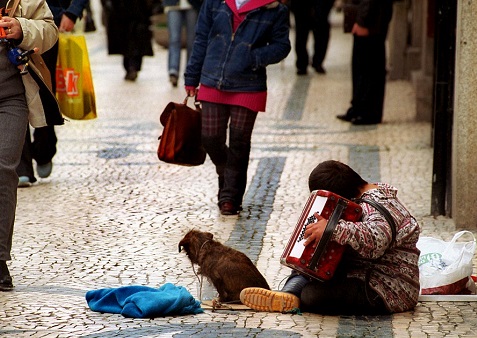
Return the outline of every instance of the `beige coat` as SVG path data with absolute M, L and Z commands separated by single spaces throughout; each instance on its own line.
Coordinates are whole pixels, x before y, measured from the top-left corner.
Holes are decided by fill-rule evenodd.
M 30 124 L 34 127 L 40 127 L 48 125 L 45 115 L 45 110 L 55 109 L 59 112 L 58 104 L 54 95 L 51 91 L 51 79 L 46 67 L 36 57 L 51 48 L 56 42 L 58 38 L 58 29 L 53 20 L 53 16 L 45 0 L 22 0 L 14 12 L 9 14 L 17 19 L 21 25 L 23 33 L 23 39 L 18 47 L 24 50 L 31 50 L 35 48 L 39 49 L 37 54 L 32 56 L 29 66 L 29 73 L 22 76 L 23 82 L 25 87 L 27 103 L 29 108 L 29 118 Z M 48 95 L 47 99 L 40 97 L 40 87 L 32 76 L 31 72 L 35 72 L 50 90 L 44 90 L 42 95 Z M 7 4 L 6 8 L 13 8 L 15 1 L 11 0 Z M 45 103 L 48 103 L 48 107 L 44 107 Z

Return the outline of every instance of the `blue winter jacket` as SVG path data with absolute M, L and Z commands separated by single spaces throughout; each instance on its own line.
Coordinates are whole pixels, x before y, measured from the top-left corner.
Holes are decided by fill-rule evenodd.
M 289 16 L 287 7 L 277 1 L 249 12 L 243 22 L 242 21 L 234 34 L 233 29 L 233 13 L 223 0 L 205 0 L 201 8 L 198 19 L 195 40 L 192 53 L 185 72 L 185 85 L 197 87 L 200 83 L 204 85 L 225 91 L 244 92 L 266 91 L 266 65 L 277 63 L 286 57 L 291 49 L 289 37 Z
M 47 3 L 50 9 L 53 14 L 55 23 L 58 27 L 60 24 L 62 15 L 66 13 L 67 16 L 74 21 L 78 18 L 82 18 L 82 13 L 88 2 L 88 0 L 46 0 Z

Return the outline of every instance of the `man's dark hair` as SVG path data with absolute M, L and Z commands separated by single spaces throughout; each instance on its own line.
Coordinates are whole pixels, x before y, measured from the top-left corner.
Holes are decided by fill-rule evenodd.
M 362 179 L 360 175 L 347 165 L 338 161 L 330 160 L 320 163 L 311 173 L 309 177 L 309 186 L 310 192 L 314 190 L 325 190 L 330 191 L 343 197 L 349 199 L 360 197 L 360 188 L 369 183 Z

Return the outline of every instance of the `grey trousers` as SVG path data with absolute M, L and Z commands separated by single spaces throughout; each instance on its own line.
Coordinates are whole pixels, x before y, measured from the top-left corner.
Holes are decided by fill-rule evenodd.
M 17 177 L 16 168 L 20 160 L 28 122 L 28 109 L 23 92 L 21 95 L 0 99 L 0 260 L 11 260 L 11 254 L 13 231 L 17 199 L 18 175 Z

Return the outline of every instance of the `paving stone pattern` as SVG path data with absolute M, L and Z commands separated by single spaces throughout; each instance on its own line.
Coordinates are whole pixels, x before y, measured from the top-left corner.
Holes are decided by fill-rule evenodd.
M 402 81 L 389 82 L 387 87 L 384 123 L 377 126 L 351 126 L 334 118 L 347 110 L 351 90 L 350 69 L 351 36 L 343 34 L 339 26 L 334 27 L 325 67 L 328 73 L 324 76 L 313 73 L 301 78 L 295 75 L 293 51 L 285 61 L 269 67 L 269 94 L 267 112 L 259 114 L 254 133 L 244 210 L 238 217 L 222 217 L 216 205 L 217 180 L 213 166 L 209 159 L 200 167 L 182 167 L 159 162 L 156 153 L 161 127 L 158 116 L 169 101 L 181 102 L 185 97 L 182 78 L 177 89 L 170 86 L 166 72 L 167 51 L 155 45 L 155 56 L 146 59 L 136 83 L 125 82 L 121 56 L 107 56 L 104 28 L 99 25 L 98 31 L 86 35 L 91 59 L 99 117 L 91 121 L 70 121 L 57 129 L 59 141 L 52 175 L 29 188 L 19 189 L 11 271 L 16 287 L 14 292 L 0 294 L 0 336 L 13 337 L 353 337 L 477 337 L 477 302 L 420 302 L 414 311 L 389 316 L 363 317 L 324 316 L 306 313 L 298 315 L 227 310 L 207 311 L 203 314 L 149 319 L 130 319 L 114 314 L 92 312 L 87 306 L 84 295 L 88 290 L 131 285 L 158 287 L 167 282 L 186 287 L 194 297 L 199 298 L 199 280 L 185 254 L 178 252 L 178 242 L 187 231 L 193 228 L 212 232 L 217 239 L 246 253 L 256 264 L 273 288 L 279 288 L 291 270 L 279 264 L 279 259 L 308 196 L 307 177 L 315 165 L 322 160 L 335 159 L 349 163 L 368 180 L 389 182 L 399 188 L 399 196 L 421 223 L 422 234 L 448 239 L 457 231 L 451 219 L 430 216 L 430 204 L 432 171 L 431 124 L 415 121 L 414 93 L 410 83 Z

